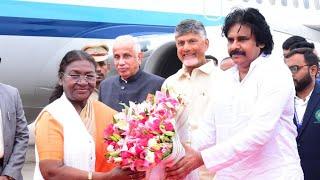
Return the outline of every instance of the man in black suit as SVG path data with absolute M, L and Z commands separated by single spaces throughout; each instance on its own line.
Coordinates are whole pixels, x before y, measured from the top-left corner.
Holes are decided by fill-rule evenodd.
M 294 122 L 297 126 L 298 133 L 297 140 L 298 149 L 301 160 L 301 165 L 304 172 L 304 176 L 306 180 L 320 180 L 320 173 L 319 169 L 320 165 L 320 145 L 319 141 L 320 137 L 320 83 L 316 81 L 316 77 L 319 67 L 318 63 L 319 59 L 312 49 L 308 48 L 298 48 L 289 52 L 285 57 L 285 61 L 292 73 L 296 91 L 295 104 L 295 111 Z

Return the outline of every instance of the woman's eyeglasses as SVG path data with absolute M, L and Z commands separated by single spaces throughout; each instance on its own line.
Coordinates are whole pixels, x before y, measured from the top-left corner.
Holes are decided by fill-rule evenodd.
M 302 66 L 296 65 L 290 66 L 289 68 L 292 73 L 296 73 L 302 68 L 305 66 L 313 66 L 311 65 L 305 64 L 307 65 L 300 65 Z
M 96 74 L 88 74 L 84 75 L 78 74 L 69 74 L 61 73 L 65 76 L 69 78 L 70 78 L 77 83 L 81 81 L 79 80 L 84 80 L 89 83 L 95 83 L 96 81 Z

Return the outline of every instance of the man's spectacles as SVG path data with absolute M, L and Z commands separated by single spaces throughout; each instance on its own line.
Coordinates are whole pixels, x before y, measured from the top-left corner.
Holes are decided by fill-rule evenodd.
M 289 68 L 292 73 L 296 73 L 302 68 L 305 66 L 313 66 L 311 65 L 305 64 L 307 65 L 300 65 L 302 66 L 296 65 L 290 66 Z
M 88 74 L 84 75 L 76 74 L 69 74 L 61 73 L 65 76 L 72 79 L 73 81 L 77 83 L 81 81 L 79 80 L 84 80 L 89 83 L 95 83 L 96 81 L 96 76 L 98 75 L 94 74 Z

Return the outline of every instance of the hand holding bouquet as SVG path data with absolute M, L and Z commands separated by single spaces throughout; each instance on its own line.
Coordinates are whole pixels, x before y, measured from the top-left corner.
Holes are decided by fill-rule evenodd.
M 169 96 L 169 92 L 163 92 L 157 91 L 155 95 L 147 98 L 147 100 L 139 104 L 135 104 L 131 102 L 119 113 L 114 116 L 114 124 L 110 124 L 105 130 L 105 142 L 107 146 L 107 152 L 106 157 L 109 162 L 118 164 L 123 167 L 129 167 L 133 170 L 137 170 L 141 171 L 151 169 L 164 160 L 181 158 L 184 154 L 184 150 L 181 145 L 174 129 L 175 120 L 175 116 L 181 105 L 181 102 L 178 97 Z M 170 155 L 171 158 L 167 157 Z

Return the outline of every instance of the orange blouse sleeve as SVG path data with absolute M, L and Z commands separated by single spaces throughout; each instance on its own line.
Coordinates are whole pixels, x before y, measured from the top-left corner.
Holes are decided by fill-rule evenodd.
M 51 160 L 63 160 L 64 155 L 63 152 L 64 147 L 63 146 L 63 138 L 64 140 L 63 132 L 63 128 L 61 124 L 57 121 L 47 112 L 43 112 L 41 116 L 38 119 L 37 124 L 36 122 L 35 137 L 35 141 L 37 148 L 39 159 L 40 160 L 50 159 Z

